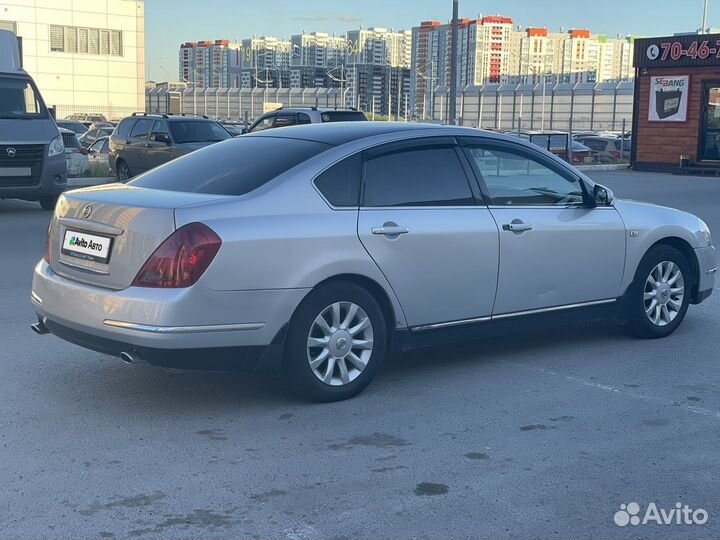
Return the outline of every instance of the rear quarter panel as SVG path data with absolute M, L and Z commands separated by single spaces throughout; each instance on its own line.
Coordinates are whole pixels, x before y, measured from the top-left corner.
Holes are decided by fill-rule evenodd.
M 373 280 L 384 289 L 393 306 L 398 327 L 406 327 L 405 317 L 392 289 L 380 270 L 364 249 L 357 236 L 358 208 L 333 210 L 314 189 L 312 182 L 316 168 L 305 166 L 301 172 L 287 173 L 249 194 L 211 204 L 176 209 L 177 227 L 196 221 L 203 222 L 217 232 L 223 243 L 217 256 L 202 278 L 203 286 L 220 291 L 291 289 L 311 289 L 324 280 L 343 274 L 359 275 Z

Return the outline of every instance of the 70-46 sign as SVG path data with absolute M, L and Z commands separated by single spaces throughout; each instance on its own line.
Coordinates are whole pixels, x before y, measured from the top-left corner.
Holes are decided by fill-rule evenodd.
M 686 49 L 680 41 L 661 43 L 659 48 L 653 44 L 648 49 L 648 57 L 652 60 L 656 60 L 659 55 L 661 61 L 666 61 L 669 57 L 673 60 L 678 60 L 684 57 L 703 60 L 713 55 L 717 58 L 720 58 L 720 40 L 716 40 L 711 48 L 708 39 L 701 42 L 692 41 Z
M 664 67 L 694 65 L 720 65 L 720 35 L 708 35 L 701 38 L 690 36 L 679 36 L 675 38 L 656 38 L 636 40 L 635 44 L 636 48 L 635 67 Z

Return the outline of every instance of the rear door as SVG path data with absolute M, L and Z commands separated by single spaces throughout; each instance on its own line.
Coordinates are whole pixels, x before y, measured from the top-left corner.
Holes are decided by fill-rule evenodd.
M 131 175 L 136 175 L 148 169 L 145 156 L 145 146 L 148 141 L 148 137 L 155 119 L 147 118 L 139 118 L 133 127 L 126 142 L 122 157 L 125 161 L 130 169 Z
M 614 206 L 591 208 L 586 204 L 580 179 L 549 158 L 534 150 L 504 141 L 486 141 L 476 138 L 462 139 L 463 147 L 491 201 L 490 210 L 500 228 L 500 264 L 497 295 L 493 315 L 499 315 L 618 298 L 621 293 L 621 283 L 625 260 L 625 226 Z
M 390 283 L 402 306 L 408 323 L 411 327 L 468 322 L 491 315 L 496 289 L 498 265 L 498 229 L 487 207 L 477 201 L 478 193 L 469 182 L 466 169 L 454 139 L 444 137 L 387 144 L 364 153 L 362 188 L 362 202 L 358 222 L 358 235 L 366 249 Z

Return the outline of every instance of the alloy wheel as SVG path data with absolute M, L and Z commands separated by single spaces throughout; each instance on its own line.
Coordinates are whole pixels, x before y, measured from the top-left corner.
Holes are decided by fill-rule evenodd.
M 652 324 L 662 327 L 672 323 L 682 309 L 685 291 L 684 286 L 684 277 L 681 270 L 677 264 L 671 261 L 663 261 L 653 268 L 646 280 L 644 289 L 643 298 L 645 312 Z
M 307 341 L 307 359 L 312 372 L 318 380 L 331 386 L 342 386 L 351 383 L 364 371 L 367 366 L 373 351 L 373 325 L 367 313 L 357 304 L 341 301 L 329 305 L 318 314 L 311 326 Z

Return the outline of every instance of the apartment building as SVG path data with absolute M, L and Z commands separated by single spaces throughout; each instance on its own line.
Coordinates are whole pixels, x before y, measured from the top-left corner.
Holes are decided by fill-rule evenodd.
M 0 0 L 0 28 L 14 32 L 21 39 L 24 68 L 33 76 L 48 106 L 56 106 L 58 116 L 87 112 L 101 113 L 109 117 L 123 116 L 127 111 L 142 110 L 144 106 L 145 58 L 144 1 L 140 0 L 104 0 L 100 2 L 81 2 L 70 0 Z
M 292 52 L 290 62 L 290 66 L 307 66 L 321 68 L 338 66 L 344 63 L 348 47 L 348 42 L 346 38 L 325 33 L 312 32 L 314 33 L 305 33 L 291 36 L 291 41 Z
M 241 61 L 237 70 L 231 70 L 231 76 L 235 84 L 239 77 L 240 84 L 234 87 L 250 88 L 261 87 L 288 87 L 291 83 L 288 70 L 289 69 L 292 46 L 290 41 L 269 36 L 242 40 L 240 50 Z
M 393 67 L 409 68 L 411 63 L 412 47 L 412 32 L 403 30 L 397 32 L 383 28 L 372 27 L 367 29 L 352 30 L 347 32 L 348 53 L 347 64 L 387 64 Z
M 179 57 L 179 79 L 197 88 L 220 87 L 232 87 L 234 82 L 231 78 L 231 71 L 236 69 L 241 59 L 240 52 L 241 46 L 228 40 L 217 40 L 213 41 L 186 42 L 180 46 Z

